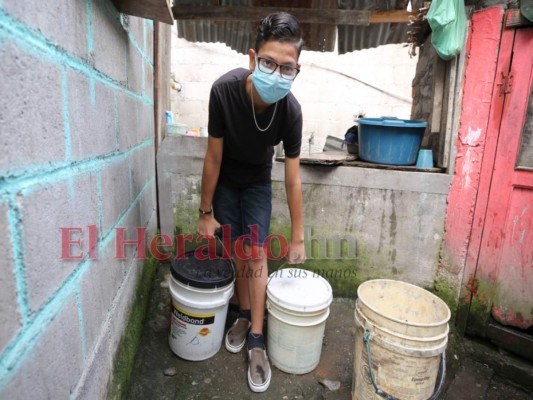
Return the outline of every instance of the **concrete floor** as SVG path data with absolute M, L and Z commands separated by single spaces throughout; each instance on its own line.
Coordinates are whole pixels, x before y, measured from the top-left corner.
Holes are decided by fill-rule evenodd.
M 331 313 L 327 320 L 320 362 L 315 371 L 304 375 L 287 374 L 273 367 L 271 384 L 267 392 L 260 394 L 253 393 L 248 389 L 246 353 L 230 354 L 223 346 L 215 356 L 203 361 L 186 361 L 173 354 L 168 345 L 169 297 L 167 285 L 169 266 L 161 263 L 155 280 L 141 342 L 137 352 L 130 388 L 126 398 L 130 400 L 143 399 L 171 400 L 214 399 L 228 400 L 257 398 L 286 400 L 293 399 L 324 399 L 351 400 L 352 374 L 354 354 L 355 326 L 353 320 L 354 299 L 335 299 L 330 307 Z M 502 378 L 498 371 L 486 364 L 475 360 L 463 349 L 462 340 L 457 340 L 452 333 L 447 351 L 448 363 L 448 372 L 444 391 L 440 398 L 446 400 L 533 400 L 531 391 L 514 385 L 507 379 Z M 326 378 L 341 385 L 337 390 L 331 390 L 322 382 Z M 229 310 L 226 326 L 230 325 L 236 317 L 235 311 Z M 533 367 L 524 363 L 526 374 L 530 373 L 533 379 Z

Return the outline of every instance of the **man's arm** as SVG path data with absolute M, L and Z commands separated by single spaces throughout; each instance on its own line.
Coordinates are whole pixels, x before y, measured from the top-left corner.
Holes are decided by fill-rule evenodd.
M 299 157 L 289 158 L 291 157 L 285 157 L 285 185 L 291 221 L 291 239 L 289 247 L 288 260 L 289 264 L 299 264 L 305 262 L 304 232 L 303 225 L 303 205 L 301 180 L 299 170 Z
M 201 198 L 200 209 L 206 212 L 212 211 L 212 202 L 219 176 L 221 167 L 223 148 L 223 138 L 215 138 L 209 135 L 208 140 L 208 145 L 204 161 L 201 188 Z M 212 236 L 220 226 L 212 214 L 205 214 L 199 216 L 197 231 L 199 234 Z

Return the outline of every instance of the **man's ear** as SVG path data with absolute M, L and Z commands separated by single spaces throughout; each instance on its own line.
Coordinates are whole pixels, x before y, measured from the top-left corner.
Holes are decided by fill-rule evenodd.
M 250 48 L 248 53 L 249 55 L 249 67 L 251 71 L 254 71 L 255 67 L 255 58 L 256 54 L 254 50 L 251 48 Z

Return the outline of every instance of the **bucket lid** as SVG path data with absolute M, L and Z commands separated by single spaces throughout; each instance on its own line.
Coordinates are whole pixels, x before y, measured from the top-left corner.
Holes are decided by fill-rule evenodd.
M 272 273 L 269 277 L 269 281 L 267 287 L 267 296 L 270 301 L 290 310 L 298 312 L 313 312 L 325 309 L 331 304 L 333 298 L 332 289 L 327 280 L 314 272 L 296 268 L 280 269 Z
M 209 259 L 206 255 L 206 260 L 201 257 L 197 257 L 194 250 L 185 253 L 183 258 L 172 260 L 171 271 L 172 277 L 183 284 L 197 288 L 204 289 L 212 289 L 226 286 L 232 283 L 234 279 L 234 268 L 231 260 L 219 257 L 214 259 Z
M 361 124 L 374 125 L 395 127 L 418 128 L 424 128 L 428 126 L 427 122 L 412 120 L 407 120 L 401 119 L 394 117 L 382 117 L 378 118 L 360 118 L 355 121 Z

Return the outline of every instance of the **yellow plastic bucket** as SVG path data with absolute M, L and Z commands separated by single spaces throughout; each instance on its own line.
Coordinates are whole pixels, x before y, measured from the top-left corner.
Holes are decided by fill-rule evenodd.
M 428 291 L 419 287 L 405 282 L 383 279 L 368 281 L 360 285 L 358 289 L 355 311 L 356 332 L 352 395 L 352 400 L 373 400 L 384 399 L 377 392 L 389 395 L 389 397 L 404 400 L 427 400 L 440 390 L 444 377 L 445 365 L 444 361 L 449 329 L 448 322 L 451 315 L 449 308 L 441 299 Z M 441 375 L 436 389 L 439 370 Z

